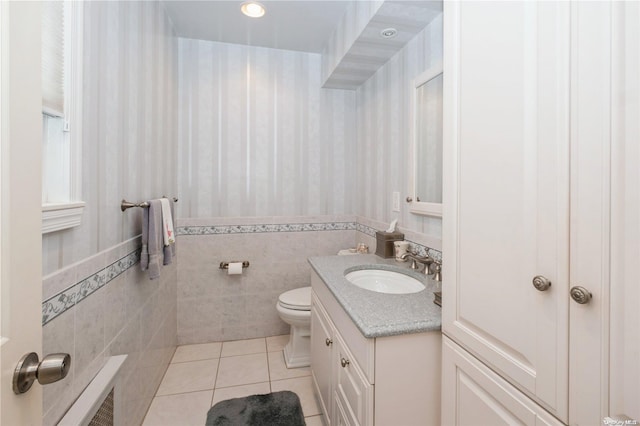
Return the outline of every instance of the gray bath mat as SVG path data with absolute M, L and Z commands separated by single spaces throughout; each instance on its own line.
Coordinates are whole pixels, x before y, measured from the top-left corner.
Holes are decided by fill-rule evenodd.
M 219 402 L 210 409 L 207 416 L 206 426 L 302 426 L 306 425 L 298 396 L 294 393 L 289 391 L 281 391 L 262 395 L 256 395 L 240 398 L 231 399 Z

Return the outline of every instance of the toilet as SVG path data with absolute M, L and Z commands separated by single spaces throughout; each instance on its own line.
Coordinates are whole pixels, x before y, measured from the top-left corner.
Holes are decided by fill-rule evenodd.
M 310 333 L 311 311 L 311 287 L 303 287 L 281 293 L 276 307 L 280 318 L 285 322 L 290 325 L 290 338 L 284 349 L 284 357 L 287 368 L 292 368 L 305 367 L 310 365 Z

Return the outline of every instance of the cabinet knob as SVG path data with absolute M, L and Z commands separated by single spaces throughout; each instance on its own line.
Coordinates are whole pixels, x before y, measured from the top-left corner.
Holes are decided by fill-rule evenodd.
M 411 196 L 407 196 L 406 198 L 406 202 L 409 203 L 413 202 L 413 198 Z
M 326 338 L 325 342 L 326 346 L 330 346 L 333 343 L 331 339 L 330 338 Z
M 548 290 L 551 285 L 551 281 L 550 281 L 545 277 L 540 275 L 533 277 L 533 285 L 536 289 L 540 291 L 544 291 Z
M 347 367 L 350 363 L 351 362 L 347 359 L 343 358 L 341 358 L 341 363 L 342 367 Z
M 588 290 L 583 287 L 579 286 L 575 286 L 570 289 L 570 294 L 572 299 L 579 304 L 587 304 L 592 298 L 592 294 Z

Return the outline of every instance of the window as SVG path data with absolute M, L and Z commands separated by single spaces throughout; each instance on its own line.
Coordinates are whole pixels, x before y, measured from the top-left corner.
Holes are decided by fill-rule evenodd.
M 42 59 L 43 127 L 42 174 L 43 234 L 69 228 L 80 224 L 85 203 L 80 200 L 82 122 L 81 118 L 82 56 L 82 2 L 57 0 L 42 2 Z

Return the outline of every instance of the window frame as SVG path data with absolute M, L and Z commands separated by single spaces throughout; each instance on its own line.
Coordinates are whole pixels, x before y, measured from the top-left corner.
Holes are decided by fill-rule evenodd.
M 71 228 L 80 225 L 86 203 L 81 201 L 82 187 L 82 105 L 83 67 L 83 3 L 76 1 L 65 1 L 64 4 L 66 21 L 71 25 L 65 25 L 65 41 L 67 49 L 65 49 L 64 106 L 64 129 L 69 146 L 69 165 L 70 169 L 69 190 L 69 201 L 54 203 L 42 203 L 42 233 L 45 234 Z

